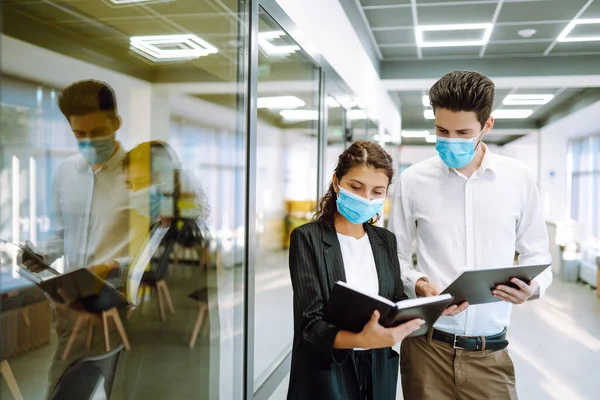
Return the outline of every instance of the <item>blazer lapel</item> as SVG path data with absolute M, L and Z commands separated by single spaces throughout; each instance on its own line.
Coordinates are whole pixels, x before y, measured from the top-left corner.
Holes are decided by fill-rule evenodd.
M 390 268 L 394 265 L 390 263 L 385 244 L 384 245 L 380 236 L 374 227 L 369 224 L 365 224 L 365 229 L 369 237 L 373 253 L 378 276 L 379 288 L 379 295 L 391 299 L 394 297 L 394 276 L 390 272 Z
M 322 240 L 324 244 L 324 254 L 326 270 L 330 291 L 332 291 L 337 281 L 342 281 L 346 282 L 346 278 L 340 244 L 335 230 L 325 224 L 322 224 L 323 234 Z

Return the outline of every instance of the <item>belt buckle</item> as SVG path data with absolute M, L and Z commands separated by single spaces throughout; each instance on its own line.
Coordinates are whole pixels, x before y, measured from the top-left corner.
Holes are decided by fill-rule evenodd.
M 464 348 L 457 345 L 457 340 L 459 336 L 458 335 L 454 335 L 453 345 L 453 349 L 464 349 Z

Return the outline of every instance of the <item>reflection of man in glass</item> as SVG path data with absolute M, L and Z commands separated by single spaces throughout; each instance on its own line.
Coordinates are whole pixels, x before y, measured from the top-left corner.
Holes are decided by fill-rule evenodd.
M 116 260 L 129 254 L 129 224 L 130 220 L 128 191 L 124 186 L 121 165 L 125 152 L 119 142 L 115 141 L 115 132 L 121 127 L 121 120 L 118 114 L 116 100 L 113 90 L 105 83 L 93 80 L 87 80 L 73 83 L 60 94 L 58 101 L 59 108 L 67 119 L 78 143 L 79 153 L 69 157 L 57 168 L 52 188 L 53 214 L 51 218 L 54 235 L 50 242 L 45 244 L 45 258 L 49 263 L 64 256 L 64 271 L 100 264 L 117 264 Z M 72 362 L 95 351 L 104 351 L 102 346 L 86 349 L 86 329 L 81 331 L 66 360 L 60 360 L 76 318 L 74 310 L 56 308 L 57 322 L 58 347 L 51 367 L 49 389 L 50 393 L 60 377 Z M 98 333 L 93 337 L 101 341 L 102 336 Z M 111 343 L 119 343 L 114 338 Z

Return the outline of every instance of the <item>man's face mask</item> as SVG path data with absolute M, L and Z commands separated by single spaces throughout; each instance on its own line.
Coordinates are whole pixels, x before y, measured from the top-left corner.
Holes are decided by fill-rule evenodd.
M 87 161 L 91 164 L 101 164 L 107 162 L 113 154 L 115 146 L 115 138 L 114 133 L 106 136 L 94 138 L 84 138 L 78 139 L 78 147 L 80 152 Z
M 485 130 L 482 130 L 476 137 L 467 139 L 457 138 L 453 138 L 437 137 L 436 148 L 440 157 L 447 166 L 451 168 L 460 169 L 465 167 L 473 160 L 475 153 L 482 141 L 477 142 Z

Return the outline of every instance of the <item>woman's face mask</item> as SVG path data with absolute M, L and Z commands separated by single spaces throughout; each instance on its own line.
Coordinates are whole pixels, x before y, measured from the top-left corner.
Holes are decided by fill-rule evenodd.
M 385 200 L 384 198 L 369 200 L 353 193 L 339 186 L 340 190 L 336 201 L 338 212 L 353 224 L 363 224 L 370 220 L 378 214 L 380 214 Z
M 154 184 L 145 188 L 135 191 L 130 192 L 130 206 L 141 214 L 151 218 L 155 218 L 160 214 L 162 203 L 164 196 Z

